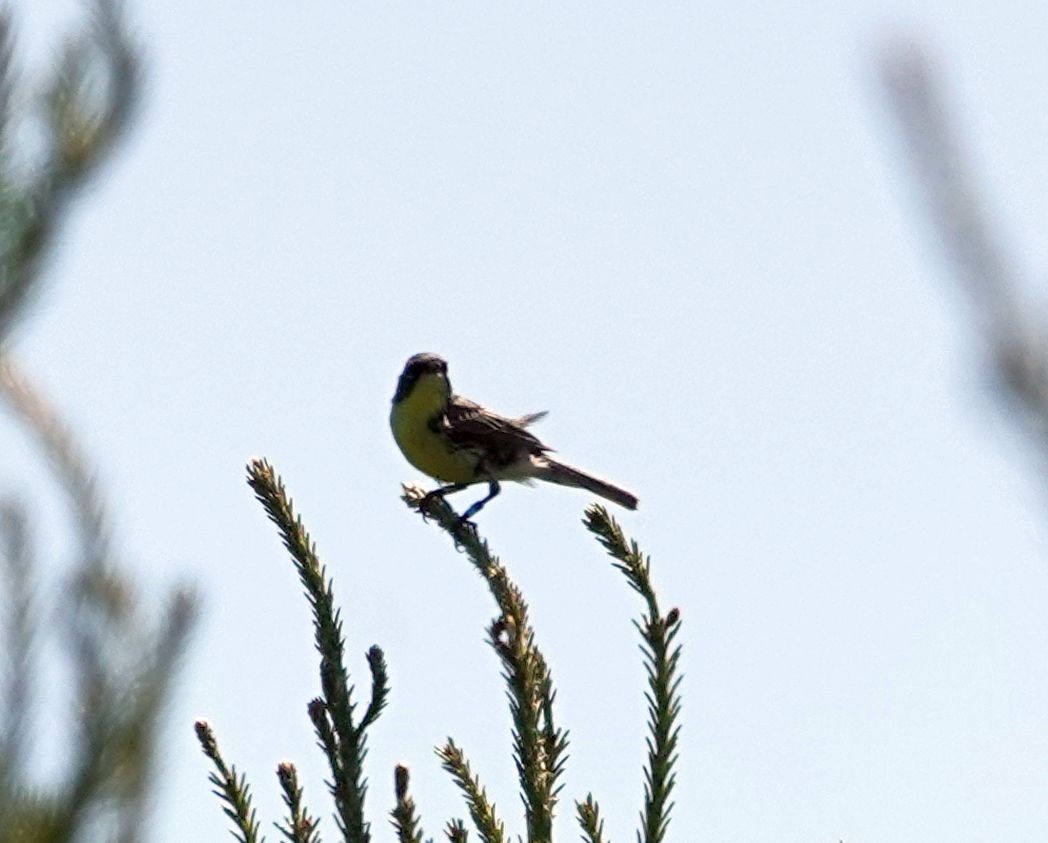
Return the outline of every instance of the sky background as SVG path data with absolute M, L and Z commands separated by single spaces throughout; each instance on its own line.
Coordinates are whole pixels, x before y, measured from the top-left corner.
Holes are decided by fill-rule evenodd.
M 482 640 L 495 606 L 465 558 L 397 499 L 401 481 L 420 481 L 388 435 L 388 404 L 405 358 L 424 349 L 446 356 L 455 389 L 506 414 L 550 410 L 537 432 L 565 459 L 635 490 L 642 506 L 620 520 L 651 556 L 660 597 L 683 612 L 684 726 L 671 841 L 1042 841 L 1048 828 L 1048 573 L 1044 490 L 1030 454 L 995 407 L 962 304 L 929 236 L 874 69 L 879 48 L 891 33 L 913 32 L 934 46 L 974 160 L 1008 243 L 1039 297 L 1046 253 L 1048 13 L 1040 4 L 927 2 L 597 4 L 144 2 L 127 3 L 149 67 L 145 100 L 132 135 L 70 217 L 36 307 L 14 338 L 19 361 L 65 413 L 101 469 L 129 566 L 154 602 L 175 582 L 195 582 L 206 604 L 168 721 L 153 840 L 229 840 L 191 725 L 209 719 L 228 758 L 248 775 L 265 822 L 279 818 L 275 764 L 288 758 L 300 766 L 309 803 L 333 838 L 322 763 L 304 709 L 319 688 L 307 605 L 274 530 L 242 480 L 245 460 L 266 455 L 283 476 L 334 577 L 357 681 L 366 686 L 365 649 L 378 642 L 391 665 L 392 702 L 371 734 L 369 808 L 376 840 L 391 840 L 392 765 L 406 761 L 428 835 L 466 809 L 431 749 L 450 735 L 464 747 L 514 833 L 523 831 L 510 754 L 509 719 L 495 657 Z M 479 525 L 526 594 L 557 685 L 560 721 L 573 735 L 558 836 L 576 839 L 572 800 L 595 794 L 613 841 L 631 840 L 641 802 L 645 724 L 642 665 L 632 624 L 640 604 L 578 521 L 589 497 L 572 489 L 510 487 L 484 511 Z M 48 537 L 64 526 L 57 490 L 33 470 L 28 441 L 10 424 L 0 432 L 0 490 L 26 490 Z M 76 15 L 74 2 L 13 3 L 31 69 Z M 59 581 L 62 543 L 49 537 L 57 559 L 43 580 Z

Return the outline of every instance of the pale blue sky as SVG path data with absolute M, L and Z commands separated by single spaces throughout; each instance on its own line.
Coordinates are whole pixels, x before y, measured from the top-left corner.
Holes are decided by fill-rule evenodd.
M 1042 841 L 1048 826 L 1048 585 L 1043 494 L 1027 453 L 995 411 L 964 316 L 920 218 L 873 70 L 878 43 L 896 27 L 915 31 L 937 48 L 990 198 L 1024 267 L 1039 281 L 1046 265 L 1048 13 L 1036 3 L 562 4 L 128 2 L 150 65 L 146 101 L 136 131 L 69 225 L 39 307 L 17 337 L 21 361 L 65 410 L 103 470 L 128 556 L 152 591 L 189 577 L 208 601 L 169 728 L 156 841 L 224 840 L 227 829 L 191 729 L 195 717 L 210 719 L 229 758 L 251 778 L 263 818 L 278 818 L 277 762 L 294 759 L 331 838 L 323 770 L 304 709 L 318 688 L 307 606 L 276 536 L 241 478 L 248 456 L 267 455 L 284 476 L 335 578 L 358 680 L 365 684 L 364 649 L 378 642 L 390 660 L 392 702 L 371 735 L 369 806 L 377 840 L 387 840 L 393 763 L 408 762 L 428 834 L 466 810 L 431 750 L 449 734 L 466 749 L 515 833 L 521 829 L 497 659 L 481 641 L 494 606 L 464 558 L 398 501 L 399 482 L 419 478 L 398 454 L 386 427 L 389 401 L 403 360 L 421 349 L 444 354 L 456 389 L 507 414 L 550 410 L 538 431 L 567 460 L 629 486 L 642 500 L 621 522 L 652 556 L 661 596 L 684 613 L 684 731 L 672 841 Z M 591 791 L 602 802 L 612 840 L 629 841 L 640 805 L 644 728 L 641 663 L 630 621 L 639 605 L 578 522 L 588 496 L 568 489 L 511 487 L 482 514 L 480 527 L 524 589 L 559 688 L 560 720 L 573 733 L 559 839 L 577 839 L 571 802 Z M 43 44 L 72 3 L 15 4 L 31 37 Z M 19 487 L 21 470 L 0 464 L 0 488 Z

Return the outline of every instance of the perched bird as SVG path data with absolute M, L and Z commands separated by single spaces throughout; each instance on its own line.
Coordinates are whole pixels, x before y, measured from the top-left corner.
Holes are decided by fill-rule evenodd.
M 638 499 L 631 493 L 549 457 L 550 449 L 524 428 L 547 415 L 543 412 L 510 419 L 499 415 L 473 402 L 452 393 L 445 360 L 435 354 L 421 353 L 410 357 L 401 373 L 393 399 L 390 421 L 394 438 L 403 454 L 414 467 L 445 484 L 427 496 L 442 497 L 477 483 L 488 482 L 488 495 L 467 508 L 460 520 L 465 522 L 479 511 L 500 492 L 500 479 L 527 483 L 536 479 L 585 489 L 631 510 L 637 507 Z

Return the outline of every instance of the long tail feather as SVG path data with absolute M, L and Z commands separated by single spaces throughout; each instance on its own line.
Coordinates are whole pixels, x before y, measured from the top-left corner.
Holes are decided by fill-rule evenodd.
M 517 424 L 523 427 L 529 426 L 539 421 L 548 415 L 548 411 L 540 411 L 538 412 L 526 414 L 514 420 Z
M 538 479 L 562 485 L 585 489 L 630 510 L 636 510 L 639 499 L 631 493 L 610 483 L 547 457 L 543 459 L 544 464 L 540 472 L 535 475 Z

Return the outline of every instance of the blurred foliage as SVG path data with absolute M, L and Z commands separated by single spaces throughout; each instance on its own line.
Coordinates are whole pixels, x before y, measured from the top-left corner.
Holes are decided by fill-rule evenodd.
M 945 79 L 931 50 L 918 41 L 900 39 L 888 45 L 881 58 L 881 81 L 910 166 L 910 180 L 925 211 L 931 234 L 937 239 L 948 274 L 964 297 L 990 376 L 1009 418 L 1039 453 L 1042 473 L 1048 466 L 1048 325 L 1043 316 L 1043 308 L 1030 295 L 1038 284 L 1025 276 L 1027 271 L 1006 248 L 997 217 L 990 209 L 950 103 Z
M 33 440 L 67 499 L 75 540 L 75 563 L 57 590 L 60 603 L 52 609 L 40 590 L 40 571 L 62 568 L 41 560 L 29 510 L 17 494 L 0 501 L 0 615 L 3 639 L 2 706 L 0 710 L 0 841 L 24 843 L 101 840 L 128 843 L 143 839 L 160 718 L 172 677 L 195 615 L 195 600 L 187 590 L 174 591 L 159 621 L 148 621 L 113 545 L 106 507 L 85 456 L 53 408 L 13 358 L 10 330 L 24 315 L 42 280 L 41 267 L 79 190 L 113 149 L 127 124 L 139 89 L 138 62 L 115 3 L 97 0 L 89 5 L 82 29 L 70 35 L 59 52 L 49 78 L 29 93 L 16 89 L 15 54 L 10 11 L 0 12 L 0 398 Z M 51 720 L 62 722 L 67 706 L 54 684 L 42 695 L 35 680 L 54 665 L 40 663 L 44 652 L 66 655 L 73 717 L 61 739 L 58 781 L 41 782 L 34 767 L 34 730 L 46 705 Z M 29 144 L 25 123 L 37 128 L 38 142 Z M 15 102 L 29 102 L 28 109 L 15 110 Z M 44 618 L 60 617 L 58 628 Z

